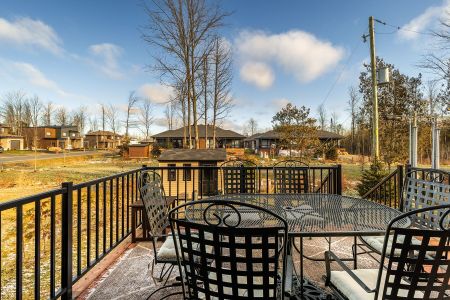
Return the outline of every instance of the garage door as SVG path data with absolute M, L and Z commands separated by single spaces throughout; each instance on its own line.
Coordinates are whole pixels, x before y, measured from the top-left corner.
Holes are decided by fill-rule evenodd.
M 11 140 L 10 143 L 10 149 L 13 150 L 20 150 L 20 140 Z

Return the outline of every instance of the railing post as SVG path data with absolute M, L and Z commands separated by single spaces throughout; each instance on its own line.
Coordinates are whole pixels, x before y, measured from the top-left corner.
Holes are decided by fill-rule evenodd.
M 63 189 L 62 200 L 62 227 L 61 266 L 61 287 L 63 292 L 61 298 L 61 299 L 66 300 L 72 300 L 72 236 L 73 232 L 72 223 L 73 194 L 73 182 L 65 182 L 61 184 Z
M 403 211 L 403 201 L 402 196 L 404 180 L 403 179 L 403 167 L 402 165 L 398 165 L 397 167 L 397 171 L 398 185 L 397 183 L 398 189 L 397 194 L 398 198 L 400 211 Z
M 337 166 L 336 172 L 337 170 L 336 179 L 336 194 L 341 195 L 342 195 L 342 166 L 343 165 L 339 164 Z

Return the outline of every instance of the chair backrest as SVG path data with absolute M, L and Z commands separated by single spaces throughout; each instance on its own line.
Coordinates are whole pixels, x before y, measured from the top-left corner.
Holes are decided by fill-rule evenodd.
M 183 290 L 186 298 L 193 299 L 276 299 L 277 295 L 283 295 L 284 289 L 284 272 L 286 261 L 287 224 L 285 220 L 277 215 L 260 207 L 240 202 L 220 200 L 203 200 L 184 204 L 174 209 L 169 213 L 169 217 L 173 236 L 179 240 L 176 244 L 180 265 L 180 273 L 185 276 Z M 277 284 L 281 278 L 281 287 Z M 180 213 L 185 217 L 179 219 Z
M 450 209 L 450 205 L 443 205 L 435 207 L 428 207 L 408 212 L 396 218 L 389 224 L 383 250 L 378 279 L 378 284 L 382 279 L 381 273 L 383 272 L 385 259 L 388 259 L 387 269 L 385 270 L 384 291 L 377 291 L 383 295 L 382 299 L 447 299 L 446 293 L 450 292 L 450 247 L 449 243 L 450 239 L 450 228 L 444 224 L 448 224 Z M 405 218 L 410 218 L 414 216 L 428 212 L 429 211 L 434 211 L 438 217 L 439 228 L 434 230 L 426 229 L 396 227 L 397 222 Z M 388 235 L 393 236 L 392 246 L 389 254 L 386 253 L 387 245 L 389 240 Z
M 158 177 L 155 180 L 146 182 L 146 184 L 141 188 L 141 192 L 142 200 L 145 210 L 145 214 L 149 225 L 149 231 L 152 236 L 157 236 L 161 234 L 169 225 L 168 216 L 169 207 L 165 198 L 163 189 L 161 187 L 161 183 Z
M 407 212 L 422 208 L 431 207 L 439 205 L 450 204 L 450 181 L 449 183 L 450 173 L 445 171 L 428 169 L 418 169 L 407 173 L 405 178 L 404 189 L 402 196 L 403 211 Z M 410 217 L 415 226 L 425 229 L 435 229 L 439 228 L 439 219 L 434 214 L 433 210 L 428 210 L 420 214 L 415 214 Z
M 230 161 L 227 161 L 221 164 L 220 168 L 222 175 L 222 188 L 223 194 L 231 194 L 252 193 L 256 193 L 257 189 L 258 180 L 257 179 L 257 165 L 251 161 L 241 160 L 234 160 Z
M 288 160 L 279 162 L 273 166 L 274 182 L 274 193 L 309 193 L 309 166 L 305 163 L 300 161 L 294 160 Z
M 142 170 L 140 174 L 138 180 L 138 186 L 139 190 L 146 184 L 150 182 L 157 180 L 161 183 L 161 176 L 154 170 Z

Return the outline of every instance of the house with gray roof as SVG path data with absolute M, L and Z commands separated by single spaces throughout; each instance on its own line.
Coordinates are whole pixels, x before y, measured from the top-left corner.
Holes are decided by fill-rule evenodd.
M 279 135 L 275 130 L 271 130 L 266 132 L 262 133 L 255 134 L 251 136 L 244 139 L 244 147 L 248 149 L 253 149 L 256 153 L 265 152 L 269 153 L 271 149 L 277 149 L 279 142 Z M 342 135 L 328 131 L 322 130 L 317 130 L 317 136 L 320 142 L 325 143 L 334 143 L 338 145 L 340 140 L 344 138 Z
M 188 127 L 186 126 L 178 129 L 165 131 L 152 136 L 155 140 L 155 143 L 165 148 L 183 148 L 183 139 L 186 133 L 187 137 Z M 216 148 L 242 148 L 245 136 L 231 130 L 227 130 L 216 126 Z M 213 134 L 213 125 L 198 125 L 199 139 L 199 149 L 207 149 L 212 148 Z M 192 144 L 194 144 L 194 126 L 191 126 L 192 138 Z

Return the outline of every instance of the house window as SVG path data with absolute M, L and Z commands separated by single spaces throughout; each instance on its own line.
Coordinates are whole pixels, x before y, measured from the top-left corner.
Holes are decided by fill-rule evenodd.
M 75 137 L 77 135 L 74 133 L 72 133 L 72 137 Z
M 64 133 L 62 133 L 62 136 L 65 137 L 67 135 L 64 131 Z
M 0 132 L 3 133 L 5 132 L 5 129 L 4 128 L 0 128 Z
M 173 167 L 176 167 L 176 164 L 168 164 L 169 169 L 168 170 L 168 181 L 176 181 L 176 169 Z
M 183 181 L 191 181 L 191 164 L 183 164 L 184 169 L 183 172 Z
M 46 136 L 51 136 L 51 133 L 50 132 L 46 132 Z
M 270 141 L 268 140 L 261 140 L 261 148 L 269 148 L 270 146 Z

